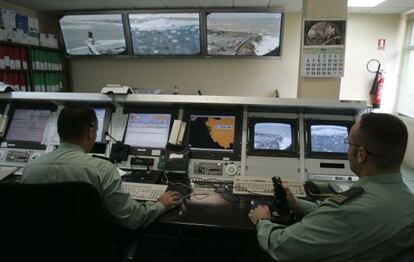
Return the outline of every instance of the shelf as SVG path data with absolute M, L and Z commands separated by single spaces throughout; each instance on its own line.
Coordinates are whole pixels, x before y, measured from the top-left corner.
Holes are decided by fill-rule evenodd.
M 56 91 L 62 89 L 61 91 L 68 90 L 65 69 L 65 64 L 62 49 L 42 47 L 17 43 L 6 41 L 0 41 L 0 46 L 11 58 L 15 58 L 27 62 L 28 68 L 19 70 L 10 68 L 0 69 L 0 81 L 4 80 L 5 82 L 23 87 L 29 91 L 36 92 L 42 90 Z M 60 68 L 60 70 L 51 70 L 53 68 Z M 50 62 L 54 66 L 49 66 Z M 60 63 L 59 67 L 55 65 Z M 48 68 L 44 70 L 39 68 Z
M 34 70 L 31 72 L 36 73 L 63 73 L 63 71 L 61 70 Z
M 53 48 L 38 46 L 30 45 L 26 44 L 16 43 L 8 41 L 0 41 L 0 45 L 5 45 L 13 47 L 17 47 L 30 48 L 40 50 L 50 51 L 55 52 L 63 52 L 63 50 L 58 48 Z
M 26 73 L 30 71 L 27 69 L 23 70 L 25 69 L 0 69 L 1 72 L 5 72 L 20 73 Z

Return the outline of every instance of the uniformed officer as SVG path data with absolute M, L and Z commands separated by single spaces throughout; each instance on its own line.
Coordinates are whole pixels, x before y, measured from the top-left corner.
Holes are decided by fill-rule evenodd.
M 165 211 L 178 205 L 180 201 L 180 195 L 176 192 L 165 192 L 158 200 L 158 202 L 139 202 L 131 199 L 121 186 L 121 178 L 115 166 L 108 161 L 85 154 L 90 151 L 95 143 L 98 126 L 97 118 L 94 110 L 88 106 L 82 105 L 72 105 L 64 108 L 60 114 L 58 120 L 58 132 L 61 142 L 59 146 L 56 150 L 28 163 L 25 167 L 21 183 L 50 183 L 76 181 L 86 182 L 92 184 L 99 192 L 103 200 L 103 204 L 113 223 L 114 224 L 124 228 L 133 229 L 148 225 L 158 217 Z
M 271 215 L 267 206 L 260 206 L 250 212 L 249 217 L 252 222 L 257 225 L 257 235 L 260 246 L 269 253 L 271 257 L 278 261 L 387 261 L 414 261 L 414 195 L 402 181 L 400 167 L 404 157 L 407 144 L 408 134 L 407 129 L 403 122 L 396 117 L 388 114 L 379 114 L 370 113 L 364 115 L 351 129 L 348 141 L 349 146 L 348 154 L 351 170 L 358 175 L 359 179 L 350 190 L 326 200 L 319 205 L 303 200 L 298 200 L 285 185 L 289 208 L 307 215 L 299 222 L 288 227 L 270 222 Z

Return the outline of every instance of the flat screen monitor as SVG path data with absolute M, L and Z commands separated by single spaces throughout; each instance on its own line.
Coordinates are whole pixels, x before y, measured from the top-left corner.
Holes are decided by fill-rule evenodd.
M 280 52 L 282 40 L 282 22 L 283 14 L 280 12 L 212 12 L 207 14 L 207 49 L 208 55 L 217 56 L 280 56 Z
M 11 119 L 6 136 L 5 140 L 9 147 L 23 148 L 34 149 L 42 149 L 46 147 L 42 144 L 44 133 L 50 117 L 51 115 L 51 110 L 41 109 L 15 109 L 12 115 Z
M 98 126 L 97 133 L 96 142 L 99 143 L 105 143 L 105 132 L 108 128 L 110 123 L 111 114 L 111 110 L 108 108 L 104 108 L 97 107 L 93 108 L 96 114 L 98 122 Z
M 134 113 L 129 113 L 128 122 L 124 139 L 124 143 L 134 147 L 145 148 L 155 148 L 164 149 L 167 143 L 170 129 L 172 115 L 167 113 Z
M 275 156 L 298 156 L 297 143 L 297 123 L 293 120 L 270 119 L 260 118 L 253 118 L 249 120 L 249 154 L 252 155 Z
M 347 159 L 348 145 L 344 142 L 348 137 L 349 131 L 353 123 L 349 122 L 329 121 L 310 121 L 307 126 L 308 140 L 307 149 L 309 157 L 322 158 L 320 157 Z
M 200 17 L 199 13 L 146 13 L 144 14 L 129 14 L 129 19 L 130 29 L 133 47 L 133 51 L 135 55 L 200 55 Z
M 66 15 L 59 19 L 59 24 L 63 39 L 66 52 L 69 55 L 84 55 L 89 56 L 112 55 L 126 54 L 126 43 L 123 24 L 122 15 L 120 14 L 82 14 L 80 15 Z
M 241 134 L 241 118 L 239 114 L 219 112 L 215 112 L 207 113 L 207 109 L 199 112 L 187 112 L 188 131 L 186 140 L 191 150 L 192 159 L 193 158 L 227 160 L 239 160 L 241 147 L 240 148 Z

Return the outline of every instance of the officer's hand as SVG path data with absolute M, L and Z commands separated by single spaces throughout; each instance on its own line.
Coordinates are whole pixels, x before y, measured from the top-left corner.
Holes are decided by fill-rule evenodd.
M 299 203 L 298 199 L 292 192 L 289 187 L 287 183 L 282 183 L 282 187 L 285 189 L 286 193 L 287 204 L 289 208 L 294 210 L 298 209 L 299 205 Z
M 172 191 L 167 191 L 157 199 L 157 201 L 163 204 L 167 210 L 171 209 L 177 206 L 181 203 L 181 196 L 178 192 Z
M 271 213 L 268 206 L 260 205 L 259 205 L 254 209 L 250 210 L 250 213 L 248 214 L 249 218 L 253 224 L 257 225 L 258 220 L 263 219 L 270 219 L 271 217 Z

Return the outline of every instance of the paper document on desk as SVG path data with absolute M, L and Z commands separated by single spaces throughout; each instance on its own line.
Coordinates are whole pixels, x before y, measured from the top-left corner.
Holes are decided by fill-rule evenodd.
M 117 168 L 117 170 L 120 176 L 122 177 L 128 173 L 119 168 Z

